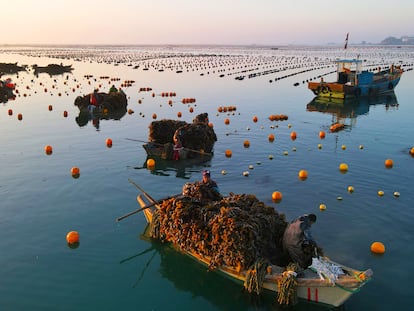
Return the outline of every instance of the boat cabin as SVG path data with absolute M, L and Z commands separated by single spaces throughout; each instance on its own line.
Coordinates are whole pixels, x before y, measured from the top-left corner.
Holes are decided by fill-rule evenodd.
M 341 84 L 356 85 L 358 84 L 358 75 L 360 75 L 362 71 L 362 60 L 353 59 L 351 60 L 338 60 L 334 62 L 337 64 L 337 83 Z

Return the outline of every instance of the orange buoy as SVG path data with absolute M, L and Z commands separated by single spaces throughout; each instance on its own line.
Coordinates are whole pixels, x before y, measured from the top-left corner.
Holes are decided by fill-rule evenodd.
M 80 169 L 77 167 L 72 167 L 71 170 L 71 174 L 73 178 L 78 178 L 80 175 Z
M 326 135 L 324 131 L 320 131 L 319 134 L 320 139 L 324 139 Z
M 51 105 L 49 105 L 48 108 L 49 111 L 52 111 L 53 110 L 53 106 Z
M 229 158 L 232 157 L 232 151 L 230 149 L 226 149 L 228 150 L 225 150 L 225 156 Z
M 414 158 L 414 147 L 412 147 L 409 152 Z
M 291 132 L 290 136 L 292 140 L 294 140 L 298 137 L 297 136 L 296 132 L 292 131 L 294 132 Z
M 300 180 L 306 180 L 308 176 L 308 172 L 305 170 L 300 170 L 298 176 Z
M 194 110 L 193 107 L 190 107 L 189 110 L 190 113 L 193 113 Z
M 275 138 L 274 134 L 269 134 L 268 137 L 269 142 L 273 142 Z
M 344 124 L 336 123 L 334 124 L 332 124 L 330 128 L 331 133 L 332 132 L 336 132 L 341 130 L 344 129 Z
M 146 163 L 148 168 L 152 169 L 153 168 L 155 167 L 155 163 L 156 163 L 154 159 L 150 158 L 149 158 Z
M 372 243 L 370 248 L 373 253 L 380 254 L 384 254 L 385 252 L 385 247 L 383 243 L 381 242 L 374 242 Z
M 253 118 L 253 122 L 255 122 L 255 124 L 258 120 L 257 116 L 254 116 Z
M 346 173 L 348 170 L 348 165 L 346 163 L 342 163 L 339 165 L 339 169 L 341 173 Z
M 22 115 L 20 112 L 17 117 L 19 119 L 17 120 L 22 120 Z
M 111 138 L 107 138 L 106 141 L 106 146 L 110 148 L 111 148 L 113 143 Z
M 227 117 L 224 121 L 225 124 L 228 125 L 230 124 L 230 121 Z
M 9 116 L 13 115 L 13 110 L 11 109 L 8 110 L 8 114 Z
M 156 119 L 157 118 L 157 114 L 154 113 L 152 116 L 153 119 Z
M 71 244 L 78 243 L 79 243 L 79 239 L 80 237 L 78 232 L 76 231 L 69 231 L 71 232 L 67 233 L 66 237 L 67 243 Z
M 393 160 L 391 159 L 386 159 L 385 162 L 385 167 L 389 169 L 393 167 Z
M 177 115 L 178 118 L 181 118 L 182 117 L 182 113 L 180 112 L 178 112 Z
M 48 145 L 43 149 L 45 149 L 45 153 L 48 155 L 51 155 L 53 151 L 52 146 Z
M 249 140 L 245 140 L 243 144 L 245 148 L 249 148 L 250 147 L 250 143 Z
M 64 111 L 63 114 L 64 117 L 68 117 L 68 112 L 66 111 Z
M 277 203 L 279 203 L 282 199 L 282 193 L 278 191 L 274 191 L 272 194 L 272 200 Z

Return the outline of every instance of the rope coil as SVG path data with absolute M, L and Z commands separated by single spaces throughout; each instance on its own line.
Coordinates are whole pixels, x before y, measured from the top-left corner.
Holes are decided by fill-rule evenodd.
M 297 272 L 300 269 L 298 265 L 294 263 L 290 263 L 286 268 L 286 270 L 282 274 L 282 278 L 278 280 L 277 288 L 278 288 L 277 296 L 277 300 L 279 304 L 284 305 L 294 305 L 297 301 L 297 279 L 296 281 Z

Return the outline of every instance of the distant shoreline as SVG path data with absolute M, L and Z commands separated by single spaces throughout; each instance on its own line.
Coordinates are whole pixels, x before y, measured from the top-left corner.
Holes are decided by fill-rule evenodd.
M 41 47 L 58 48 L 85 48 L 108 47 L 114 47 L 118 48 L 123 47 L 164 47 L 168 48 L 181 47 L 231 47 L 258 48 L 276 48 L 309 47 L 320 47 L 339 48 L 343 47 L 343 44 L 333 43 L 327 43 L 325 44 L 273 44 L 275 45 L 267 44 L 194 44 L 0 44 L 0 48 L 27 47 L 33 47 L 37 48 Z M 399 44 L 368 43 L 362 43 L 358 44 L 349 44 L 347 48 L 356 47 L 384 47 L 382 46 L 397 47 L 403 46 L 405 47 L 414 46 L 414 44 L 403 43 Z

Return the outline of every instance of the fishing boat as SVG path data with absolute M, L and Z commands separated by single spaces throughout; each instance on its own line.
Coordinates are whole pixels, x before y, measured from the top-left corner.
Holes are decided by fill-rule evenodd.
M 153 142 L 150 142 L 143 144 L 143 147 L 149 157 L 155 157 L 160 158 L 166 160 L 172 160 L 173 148 L 174 148 L 172 143 L 168 143 L 162 144 Z M 184 150 L 180 150 L 180 159 L 186 159 L 187 157 L 187 152 Z
M 73 69 L 72 65 L 54 64 L 50 64 L 46 66 L 39 66 L 35 64 L 36 65 L 32 65 L 33 70 L 34 68 L 34 73 L 37 77 L 40 73 L 47 73 L 51 76 L 56 75 L 61 75 L 65 73 L 71 73 Z
M 364 271 L 353 269 L 332 261 L 326 257 L 321 257 L 317 260 L 315 259 L 312 265 L 296 277 L 297 285 L 297 297 L 302 300 L 329 306 L 337 307 L 343 304 L 366 283 L 370 280 L 373 274 L 371 269 Z M 278 283 L 286 274 L 285 268 L 274 265 L 269 265 L 263 281 L 262 288 L 273 293 L 278 291 Z M 143 211 L 148 224 L 152 224 L 154 211 L 158 208 L 161 203 L 156 201 L 143 190 L 142 194 L 138 194 L 137 200 L 141 208 L 134 212 L 120 218 L 119 220 L 139 211 Z M 223 265 L 218 267 L 215 271 L 240 284 L 245 284 L 249 272 L 246 270 L 242 270 L 229 266 Z M 177 251 L 181 252 L 208 268 L 213 259 L 195 252 L 180 250 L 176 247 Z M 331 276 L 333 269 L 340 270 L 342 273 L 333 278 Z
M 175 162 L 178 161 L 173 159 L 174 145 L 170 143 L 161 144 L 153 142 L 149 142 L 144 144 L 143 143 L 143 147 L 149 157 L 154 157 L 159 158 L 165 160 L 171 160 Z M 198 150 L 182 147 L 178 150 L 179 154 L 179 160 L 186 160 L 186 162 L 191 159 L 195 159 L 194 163 L 195 162 L 202 162 L 211 159 L 212 153 L 201 150 Z
M 362 69 L 362 60 L 358 59 L 344 59 L 335 61 L 337 68 L 337 78 L 335 82 L 325 82 L 322 77 L 319 82 L 308 82 L 308 87 L 317 97 L 326 98 L 347 99 L 352 98 L 377 96 L 394 90 L 398 83 L 402 75 L 403 71 L 400 66 L 394 66 L 393 64 L 388 68 L 384 69 L 379 66 L 375 72 Z
M 188 123 L 184 121 L 167 119 L 160 120 L 151 122 L 149 126 L 149 142 L 143 145 L 148 156 L 152 156 L 168 160 L 185 160 L 195 158 L 204 158 L 212 156 L 214 143 L 217 141 L 217 137 L 212 126 L 209 125 L 208 116 L 207 112 L 198 115 L 194 118 L 192 123 Z

